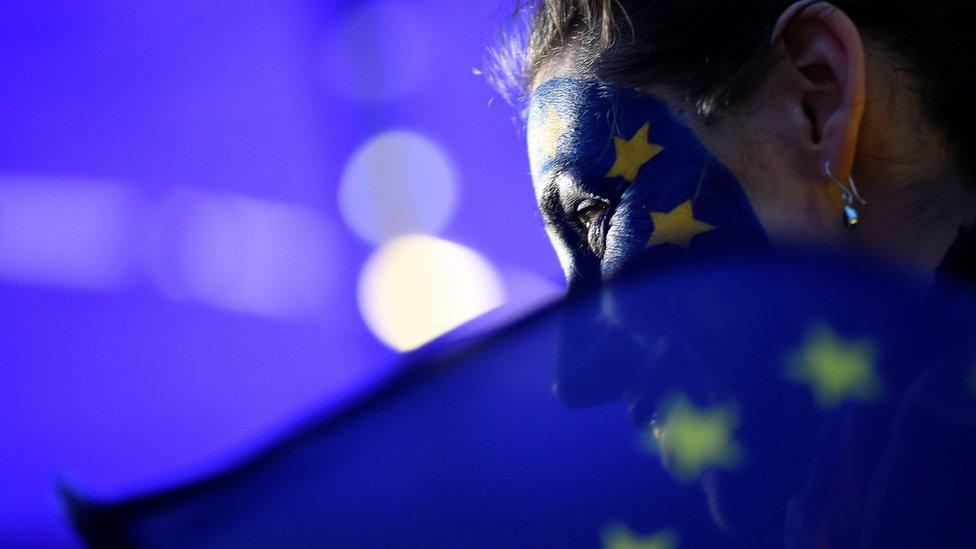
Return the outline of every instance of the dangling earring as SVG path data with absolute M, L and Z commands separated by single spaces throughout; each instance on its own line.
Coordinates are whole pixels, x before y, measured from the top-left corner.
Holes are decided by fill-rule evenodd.
M 842 197 L 846 203 L 843 208 L 844 220 L 844 226 L 851 229 L 859 223 L 859 214 L 854 205 L 855 200 L 866 206 L 866 201 L 858 194 L 854 180 L 850 174 L 848 180 L 849 188 L 836 178 L 831 172 L 828 159 L 825 163 L 825 174 L 842 190 Z

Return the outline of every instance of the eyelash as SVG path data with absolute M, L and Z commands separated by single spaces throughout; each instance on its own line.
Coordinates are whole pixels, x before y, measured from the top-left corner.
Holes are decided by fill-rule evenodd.
M 582 237 L 583 245 L 599 258 L 603 257 L 606 245 L 607 218 L 611 206 L 608 201 L 593 197 L 587 197 L 575 203 L 573 219 Z
M 585 198 L 577 203 L 575 210 L 575 219 L 584 229 L 588 229 L 591 223 L 599 221 L 599 216 L 610 206 L 607 202 L 603 200 L 592 198 Z

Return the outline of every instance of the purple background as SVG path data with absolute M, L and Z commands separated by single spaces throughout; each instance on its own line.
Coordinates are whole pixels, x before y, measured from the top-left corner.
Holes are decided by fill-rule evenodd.
M 59 478 L 87 495 L 109 499 L 189 479 L 216 468 L 395 368 L 396 356 L 365 327 L 356 302 L 357 276 L 375 246 L 358 238 L 343 220 L 336 197 L 341 175 L 353 151 L 382 130 L 414 130 L 440 146 L 456 169 L 458 208 L 438 236 L 477 250 L 504 276 L 510 299 L 531 299 L 561 284 L 561 275 L 535 212 L 521 132 L 514 113 L 472 69 L 484 66 L 485 47 L 496 36 L 501 1 L 412 0 L 371 2 L 277 0 L 37 2 L 7 0 L 0 16 L 0 472 L 0 544 L 75 544 L 54 489 Z

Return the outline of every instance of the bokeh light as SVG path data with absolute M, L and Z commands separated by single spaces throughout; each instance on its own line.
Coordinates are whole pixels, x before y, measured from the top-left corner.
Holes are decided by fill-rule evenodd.
M 173 485 L 176 479 L 199 478 L 315 410 L 346 402 L 399 367 L 395 355 L 362 319 L 357 292 L 366 260 L 395 237 L 416 232 L 462 243 L 490 260 L 504 281 L 477 255 L 474 279 L 444 260 L 432 269 L 449 273 L 475 296 L 427 298 L 422 307 L 402 306 L 400 321 L 422 325 L 432 302 L 455 300 L 462 311 L 415 340 L 426 339 L 499 301 L 501 290 L 524 311 L 550 292 L 544 280 L 560 282 L 548 243 L 539 229 L 525 161 L 525 146 L 509 109 L 471 68 L 484 66 L 486 45 L 494 43 L 498 3 L 438 0 L 355 0 L 336 2 L 142 2 L 133 10 L 125 3 L 9 2 L 0 19 L 0 68 L 11 84 L 0 89 L 0 294 L 7 317 L 0 361 L 6 368 L 0 407 L 0 448 L 13 466 L 0 469 L 0 547 L 71 546 L 78 544 L 55 489 L 58 476 L 67 475 L 84 494 L 115 497 Z M 500 324 L 515 315 L 507 306 L 491 315 Z M 393 271 L 391 293 L 408 278 Z
M 399 1 L 382 0 L 363 3 L 351 9 L 333 26 L 325 41 L 324 74 L 326 84 L 335 92 L 357 100 L 368 101 L 388 100 L 403 96 L 417 89 L 429 72 L 429 32 L 415 4 Z
M 172 297 L 188 299 L 231 310 L 279 318 L 314 316 L 323 309 L 326 294 L 331 285 L 329 254 L 334 246 L 326 226 L 315 212 L 294 205 L 229 194 L 218 195 L 183 189 L 174 194 L 161 210 L 154 228 L 154 256 L 151 263 L 157 283 Z
M 126 283 L 131 276 L 130 261 L 134 225 L 139 214 L 135 197 L 123 186 L 111 182 L 17 176 L 0 177 L 0 277 L 24 283 L 71 287 L 90 290 L 113 290 Z
M 359 306 L 367 325 L 378 338 L 391 347 L 400 351 L 412 350 L 454 328 L 502 304 L 505 298 L 505 291 L 500 278 L 489 262 L 472 250 L 452 242 L 425 235 L 406 235 L 392 240 L 379 248 L 366 264 L 360 276 L 358 291 Z
M 374 137 L 357 150 L 345 168 L 339 189 L 339 203 L 342 215 L 349 227 L 365 241 L 378 244 L 399 235 L 414 233 L 435 234 L 444 228 L 454 215 L 457 199 L 457 186 L 455 172 L 447 156 L 437 144 L 420 134 L 404 131 L 388 131 Z

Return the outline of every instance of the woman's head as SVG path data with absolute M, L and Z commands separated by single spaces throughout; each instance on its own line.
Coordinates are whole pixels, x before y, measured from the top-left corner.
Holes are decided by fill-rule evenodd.
M 850 241 L 911 258 L 931 269 L 938 263 L 961 224 L 971 223 L 974 217 L 972 170 L 976 154 L 976 109 L 969 99 L 976 90 L 976 35 L 970 30 L 976 19 L 976 3 L 961 1 L 928 2 L 855 0 L 827 2 L 677 0 L 545 0 L 522 9 L 529 14 L 530 30 L 515 73 L 530 94 L 555 77 L 594 80 L 640 90 L 663 101 L 693 130 L 705 147 L 734 175 L 772 240 Z M 854 231 L 845 231 L 840 222 L 842 200 L 830 174 L 844 182 L 852 174 L 868 204 L 862 207 L 863 225 Z M 556 241 L 559 236 L 550 231 L 555 244 L 569 253 L 570 272 L 590 251 Z M 579 210 L 584 218 L 597 219 L 600 205 Z M 530 130 L 530 139 L 553 132 Z M 640 215 L 639 209 L 630 204 L 627 211 Z M 568 204 L 569 216 L 578 211 Z

